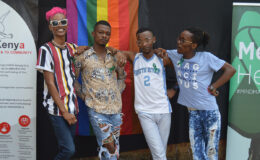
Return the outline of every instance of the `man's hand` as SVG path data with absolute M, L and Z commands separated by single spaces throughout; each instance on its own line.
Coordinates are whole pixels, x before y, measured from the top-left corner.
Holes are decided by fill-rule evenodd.
M 163 58 L 167 56 L 166 50 L 162 48 L 156 48 L 158 49 L 154 49 L 155 54 L 160 57 Z
M 106 47 L 111 53 L 113 56 L 117 54 L 119 51 L 119 50 L 110 46 Z
M 91 47 L 87 46 L 78 46 L 76 49 L 76 54 L 79 55 L 83 53 L 84 51 L 89 49 Z
M 175 96 L 176 92 L 174 89 L 167 89 L 167 95 L 169 99 L 171 99 Z
M 124 67 L 124 65 L 125 65 L 127 61 L 127 57 L 121 52 L 117 52 L 117 54 L 115 56 L 117 60 L 117 63 L 119 67 Z
M 212 95 L 216 97 L 217 96 L 219 95 L 219 91 L 215 90 L 217 89 L 211 85 L 208 87 L 208 92 Z
M 74 114 L 73 114 L 66 112 L 62 114 L 63 118 L 67 121 L 69 125 L 72 125 L 76 123 L 77 121 L 77 120 Z

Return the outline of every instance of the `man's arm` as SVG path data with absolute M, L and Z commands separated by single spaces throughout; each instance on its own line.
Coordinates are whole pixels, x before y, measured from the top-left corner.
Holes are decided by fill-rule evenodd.
M 85 51 L 91 48 L 88 46 L 77 46 L 76 49 L 75 53 L 77 54 L 75 55 L 80 55 L 81 54 Z
M 54 75 L 53 73 L 48 71 L 44 71 L 43 73 L 46 84 L 47 84 L 48 90 L 53 99 L 55 103 L 58 107 L 63 117 L 68 123 L 70 125 L 74 124 L 78 121 L 77 120 L 74 114 L 69 113 L 66 109 L 63 102 L 60 98 L 58 91 L 55 85 Z
M 168 56 L 168 54 L 167 54 L 165 49 L 161 48 L 156 48 L 158 49 L 154 49 L 155 54 L 160 57 L 164 59 L 163 60 L 164 66 L 168 66 L 174 68 L 173 64 L 171 60 Z
M 112 55 L 116 55 L 116 57 L 118 57 L 125 56 L 129 62 L 130 61 L 132 63 L 133 63 L 136 53 L 131 51 L 121 51 L 112 47 L 107 47 L 107 49 L 111 51 Z
M 76 56 L 75 59 L 76 57 L 75 66 L 75 76 L 76 78 L 75 83 L 74 85 L 77 96 L 79 96 L 83 101 L 85 100 L 85 96 L 82 91 L 82 85 L 78 82 L 78 78 L 79 78 L 82 66 L 80 59 L 80 56 Z
M 126 56 L 127 60 L 131 62 L 132 64 L 134 61 L 134 60 L 136 53 L 131 51 L 118 51 L 117 54 L 121 54 L 121 53 Z
M 172 68 L 174 68 L 174 66 L 171 60 L 168 56 L 168 55 L 164 57 L 163 60 L 164 66 L 168 66 Z
M 76 95 L 82 99 L 84 101 L 85 100 L 85 96 L 82 91 L 82 86 L 78 81 L 76 78 L 74 86 L 75 87 Z
M 126 73 L 124 69 L 124 67 L 120 67 L 118 65 L 116 70 L 117 74 L 117 82 L 119 89 L 121 93 L 124 91 L 126 85 L 125 84 Z

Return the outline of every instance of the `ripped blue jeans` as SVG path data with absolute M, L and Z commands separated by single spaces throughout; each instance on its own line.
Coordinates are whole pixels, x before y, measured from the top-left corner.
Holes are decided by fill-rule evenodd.
M 94 109 L 88 107 L 88 113 L 89 119 L 93 128 L 94 133 L 95 133 L 97 141 L 99 148 L 99 159 L 104 160 L 115 160 L 119 158 L 119 142 L 120 130 L 120 126 L 122 122 L 121 114 L 103 114 L 95 112 Z M 112 149 L 106 145 L 112 146 L 111 145 L 113 146 Z
M 220 135 L 221 123 L 221 116 L 219 110 L 189 110 L 189 135 L 191 147 L 193 155 L 193 160 L 218 160 L 218 148 Z

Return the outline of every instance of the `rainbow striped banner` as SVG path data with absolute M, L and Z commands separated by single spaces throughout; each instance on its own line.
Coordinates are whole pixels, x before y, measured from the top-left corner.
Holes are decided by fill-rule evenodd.
M 100 20 L 104 20 L 108 21 L 111 25 L 111 37 L 108 45 L 121 50 L 129 50 L 137 52 L 138 50 L 136 43 L 136 36 L 135 34 L 138 28 L 138 14 L 139 0 L 67 0 L 67 17 L 69 21 L 67 39 L 68 42 L 72 42 L 79 45 L 93 46 L 93 38 L 91 34 L 93 30 L 95 23 Z M 128 134 L 136 134 L 141 133 L 141 128 L 138 121 L 136 114 L 134 113 L 133 100 L 134 93 L 133 90 L 133 81 L 132 66 L 128 62 L 125 68 L 127 72 L 126 84 L 126 88 L 122 95 L 123 105 L 123 124 L 121 127 L 121 134 L 125 135 Z M 79 107 L 80 111 L 78 117 L 78 127 L 77 131 L 78 135 L 93 135 L 89 123 L 86 108 L 83 101 L 79 100 Z

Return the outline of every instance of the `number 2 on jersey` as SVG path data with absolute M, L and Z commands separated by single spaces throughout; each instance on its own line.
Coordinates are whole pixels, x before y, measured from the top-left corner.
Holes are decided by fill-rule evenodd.
M 144 86 L 150 86 L 150 81 L 149 83 L 150 79 L 150 76 L 144 76 Z

